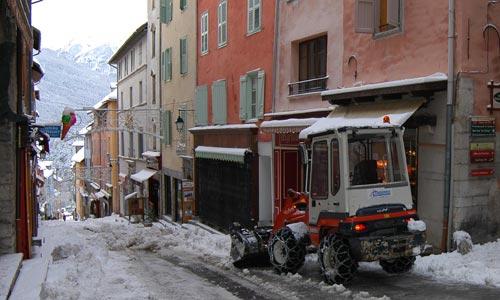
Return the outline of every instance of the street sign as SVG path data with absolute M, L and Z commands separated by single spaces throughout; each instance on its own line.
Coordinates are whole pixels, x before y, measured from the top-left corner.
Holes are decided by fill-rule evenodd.
M 39 130 L 47 134 L 52 138 L 60 138 L 61 134 L 61 125 L 59 124 L 57 125 L 44 125 L 44 126 L 39 128 Z

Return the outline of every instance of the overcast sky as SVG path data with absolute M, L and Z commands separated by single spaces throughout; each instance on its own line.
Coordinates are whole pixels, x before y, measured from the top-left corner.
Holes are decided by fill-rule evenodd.
M 147 4 L 146 0 L 44 0 L 41 2 L 33 4 L 32 9 L 32 24 L 41 31 L 42 43 L 42 48 L 58 49 L 67 45 L 72 41 L 76 41 L 83 44 L 88 42 L 92 45 L 98 45 L 106 43 L 116 46 L 120 46 L 139 26 L 147 21 Z

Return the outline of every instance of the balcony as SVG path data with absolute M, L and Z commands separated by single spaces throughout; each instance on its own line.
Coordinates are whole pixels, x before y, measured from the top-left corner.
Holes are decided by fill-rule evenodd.
M 289 88 L 289 94 L 290 96 L 310 93 L 319 92 L 326 90 L 326 84 L 328 79 L 328 75 L 324 77 L 318 78 L 301 81 L 288 84 Z

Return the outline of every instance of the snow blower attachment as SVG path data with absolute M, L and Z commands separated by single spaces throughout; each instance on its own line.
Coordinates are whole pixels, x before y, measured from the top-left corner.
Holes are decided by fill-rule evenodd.
M 327 117 L 301 132 L 300 139 L 309 139 L 309 148 L 301 143 L 299 151 L 307 176 L 306 182 L 307 194 L 289 190 L 284 209 L 275 217 L 273 228 L 259 226 L 250 231 L 235 223 L 231 230 L 232 245 L 231 252 L 235 266 L 242 266 L 256 257 L 267 259 L 279 273 L 297 272 L 302 266 L 308 249 L 316 249 L 321 272 L 326 282 L 340 284 L 349 282 L 357 272 L 358 262 L 377 261 L 387 273 L 405 273 L 413 266 L 416 256 L 425 254 L 425 223 L 419 220 L 412 198 L 403 139 L 404 129 L 402 125 L 423 102 L 416 100 L 365 104 L 354 107 L 338 107 Z

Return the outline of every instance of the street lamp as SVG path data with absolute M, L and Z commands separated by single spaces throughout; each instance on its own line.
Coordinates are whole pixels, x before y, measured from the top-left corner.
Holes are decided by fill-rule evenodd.
M 178 109 L 179 113 L 177 120 L 175 122 L 176 128 L 179 133 L 181 133 L 183 131 L 184 125 L 184 121 L 181 116 L 181 111 L 193 111 L 195 110 L 185 109 L 180 108 Z

